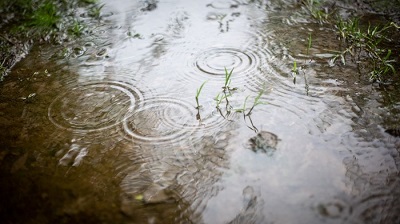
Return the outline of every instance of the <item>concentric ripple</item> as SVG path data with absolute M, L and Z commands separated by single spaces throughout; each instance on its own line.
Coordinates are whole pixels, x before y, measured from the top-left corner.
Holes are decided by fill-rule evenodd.
M 113 82 L 90 83 L 74 87 L 58 96 L 51 104 L 48 110 L 48 117 L 53 124 L 61 128 L 76 131 L 84 132 L 104 130 L 114 126 L 122 122 L 125 116 L 134 110 L 136 104 L 142 101 L 142 94 L 135 88 L 127 84 L 119 82 Z
M 126 118 L 123 123 L 123 134 L 127 139 L 144 143 L 158 144 L 159 143 L 171 143 L 178 142 L 190 136 L 198 128 L 212 129 L 223 125 L 228 122 L 212 111 L 207 109 L 204 114 L 200 113 L 201 119 L 201 123 L 197 118 L 197 111 L 194 106 L 187 102 L 186 101 L 172 98 L 161 97 L 150 99 L 145 101 L 143 106 L 135 110 L 132 114 L 133 115 Z
M 225 79 L 225 68 L 230 72 L 233 68 L 232 82 L 237 86 L 245 86 L 247 88 L 257 92 L 260 88 L 269 88 L 273 83 L 276 76 L 275 71 L 270 64 L 271 59 L 270 52 L 265 48 L 261 48 L 256 46 L 248 46 L 245 50 L 241 50 L 233 48 L 213 48 L 203 52 L 195 59 L 195 68 L 200 76 L 202 75 L 203 80 L 211 79 L 220 83 Z
M 213 48 L 203 52 L 197 57 L 195 62 L 197 69 L 202 72 L 213 75 L 225 76 L 225 68 L 229 70 L 234 69 L 235 74 L 245 74 L 245 72 L 251 69 L 255 66 L 256 59 L 254 55 L 243 52 L 237 49 L 231 48 Z

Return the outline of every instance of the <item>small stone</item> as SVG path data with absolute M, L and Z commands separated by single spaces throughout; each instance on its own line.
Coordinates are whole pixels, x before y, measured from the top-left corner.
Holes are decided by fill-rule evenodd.
M 166 188 L 158 184 L 152 184 L 152 185 L 147 188 L 147 189 L 143 194 L 143 202 L 147 204 L 163 203 L 167 203 L 173 200 L 173 198 L 171 192 Z
M 257 151 L 268 152 L 276 150 L 276 148 L 278 141 L 279 141 L 277 136 L 274 134 L 270 132 L 265 131 L 261 131 L 254 137 L 249 140 L 250 142 L 250 146 L 252 151 L 257 152 Z

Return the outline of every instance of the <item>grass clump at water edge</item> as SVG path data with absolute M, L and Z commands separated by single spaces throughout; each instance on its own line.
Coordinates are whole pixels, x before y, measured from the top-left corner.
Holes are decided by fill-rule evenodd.
M 400 28 L 398 25 L 393 22 L 387 23 L 383 25 L 378 25 L 372 26 L 370 23 L 367 28 L 363 28 L 360 24 L 360 18 L 355 18 L 345 21 L 340 18 L 336 26 L 339 38 L 346 44 L 345 50 L 336 51 L 336 56 L 332 58 L 331 63 L 335 63 L 339 58 L 344 66 L 346 63 L 346 56 L 351 56 L 351 58 L 356 58 L 359 63 L 364 61 L 363 65 L 369 68 L 369 79 L 374 82 L 376 81 L 380 82 L 388 79 L 392 75 L 396 75 L 395 66 L 398 62 L 392 54 L 394 50 L 390 48 L 388 43 L 393 42 L 390 38 L 390 31 L 395 32 Z
M 263 89 L 259 91 L 257 96 L 255 98 L 253 104 L 250 108 L 246 114 L 247 107 L 246 106 L 247 101 L 250 96 L 248 96 L 246 97 L 242 108 L 236 110 L 236 111 L 244 114 L 244 116 L 250 116 L 254 108 L 259 105 L 264 104 L 264 105 L 267 104 L 267 103 L 260 101 L 261 96 L 265 93 L 264 89 Z
M 265 93 L 264 88 L 258 92 L 257 96 L 254 98 L 254 102 L 250 108 L 247 108 L 247 102 L 250 97 L 248 95 L 245 99 L 242 107 L 238 109 L 234 109 L 230 101 L 232 96 L 238 94 L 234 92 L 238 89 L 230 87 L 232 80 L 233 69 L 229 71 L 225 67 L 225 75 L 224 84 L 222 87 L 222 91 L 218 92 L 214 100 L 216 104 L 216 108 L 220 115 L 225 119 L 229 119 L 229 116 L 234 112 L 239 113 L 243 113 L 245 121 L 247 117 L 251 122 L 251 126 L 248 125 L 249 128 L 257 132 L 257 128 L 253 124 L 251 117 L 252 112 L 256 106 L 263 104 L 267 104 L 260 100 L 262 95 Z M 204 81 L 196 91 L 195 99 L 196 101 L 196 107 L 197 111 L 196 118 L 201 121 L 200 110 L 201 106 L 199 102 L 199 97 L 202 91 L 204 86 L 207 81 Z M 222 103 L 223 107 L 220 107 Z
M 224 91 L 233 91 L 237 89 L 238 88 L 231 88 L 230 85 L 232 80 L 231 79 L 234 68 L 231 69 L 231 71 L 228 71 L 226 67 L 224 68 L 225 74 L 225 79 L 224 86 L 222 87 Z
M 375 82 L 380 82 L 388 80 L 392 78 L 396 75 L 396 68 L 399 64 L 398 58 L 394 52 L 399 50 L 392 47 L 398 45 L 399 41 L 391 38 L 399 29 L 399 25 L 393 22 L 388 22 L 384 24 L 375 25 L 367 24 L 361 20 L 363 16 L 356 16 L 345 19 L 341 16 L 339 7 L 326 0 L 301 0 L 304 9 L 317 23 L 331 25 L 337 34 L 339 38 L 345 45 L 344 49 L 332 51 L 336 54 L 329 63 L 333 65 L 339 60 L 344 65 L 346 65 L 346 61 L 350 59 L 356 63 L 361 74 L 367 73 L 370 81 Z M 381 7 L 376 9 L 381 12 L 382 8 L 387 11 L 393 8 L 393 1 L 381 1 Z M 374 7 L 375 3 L 361 3 L 366 6 Z
M 8 71 L 12 68 L 14 64 L 18 62 L 22 55 L 27 54 L 32 44 L 39 42 L 55 43 L 59 44 L 66 40 L 70 40 L 70 37 L 80 37 L 83 33 L 85 27 L 76 14 L 76 8 L 80 7 L 87 8 L 88 11 L 94 8 L 99 9 L 93 14 L 92 18 L 101 16 L 99 11 L 102 7 L 97 5 L 97 0 L 73 0 L 69 1 L 61 0 L 16 0 L 14 1 L 0 1 L 0 27 L 2 28 L 0 32 L 0 60 L 1 66 L 0 73 L 0 78 L 6 76 Z M 88 13 L 89 17 L 92 14 Z
M 197 105 L 196 109 L 198 109 L 202 106 L 199 104 L 199 97 L 202 90 L 204 86 L 207 81 L 204 81 L 201 85 L 196 91 L 196 97 L 195 95 L 196 105 Z

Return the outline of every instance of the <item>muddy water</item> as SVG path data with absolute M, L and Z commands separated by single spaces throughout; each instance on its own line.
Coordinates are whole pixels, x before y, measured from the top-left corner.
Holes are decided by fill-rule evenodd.
M 330 51 L 339 47 L 331 26 L 316 23 L 301 13 L 301 8 L 293 2 L 271 1 L 163 1 L 154 2 L 119 0 L 105 3 L 99 23 L 91 24 L 92 37 L 53 46 L 36 46 L 1 84 L 0 106 L 1 110 L 0 193 L 1 197 L 0 214 L 5 223 L 286 223 L 400 223 L 399 157 L 400 139 L 385 132 L 387 128 L 399 128 L 399 93 L 397 87 L 379 88 L 366 82 L 352 63 L 342 66 L 328 64 Z M 233 70 L 230 86 L 238 88 L 216 109 L 215 96 L 222 91 L 225 79 L 225 69 Z M 247 101 L 247 112 L 261 91 L 260 104 L 255 107 L 250 116 L 234 111 Z M 295 60 L 302 69 L 294 85 L 291 70 Z M 196 110 L 195 91 L 206 81 L 199 97 L 201 108 Z M 314 42 L 308 54 L 306 50 L 310 33 Z

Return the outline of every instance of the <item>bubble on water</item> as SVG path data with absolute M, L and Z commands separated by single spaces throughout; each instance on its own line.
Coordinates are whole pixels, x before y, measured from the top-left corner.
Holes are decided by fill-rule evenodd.
M 101 48 L 97 51 L 96 56 L 98 57 L 102 57 L 107 55 L 108 51 L 108 49 L 106 48 Z
M 326 218 L 337 219 L 339 218 L 348 216 L 351 211 L 351 207 L 344 202 L 339 200 L 336 200 L 336 199 L 332 201 L 324 204 L 319 204 L 317 207 L 318 214 Z
M 73 58 L 75 58 L 83 56 L 86 52 L 87 51 L 86 47 L 82 46 L 78 46 L 78 47 L 73 48 Z

